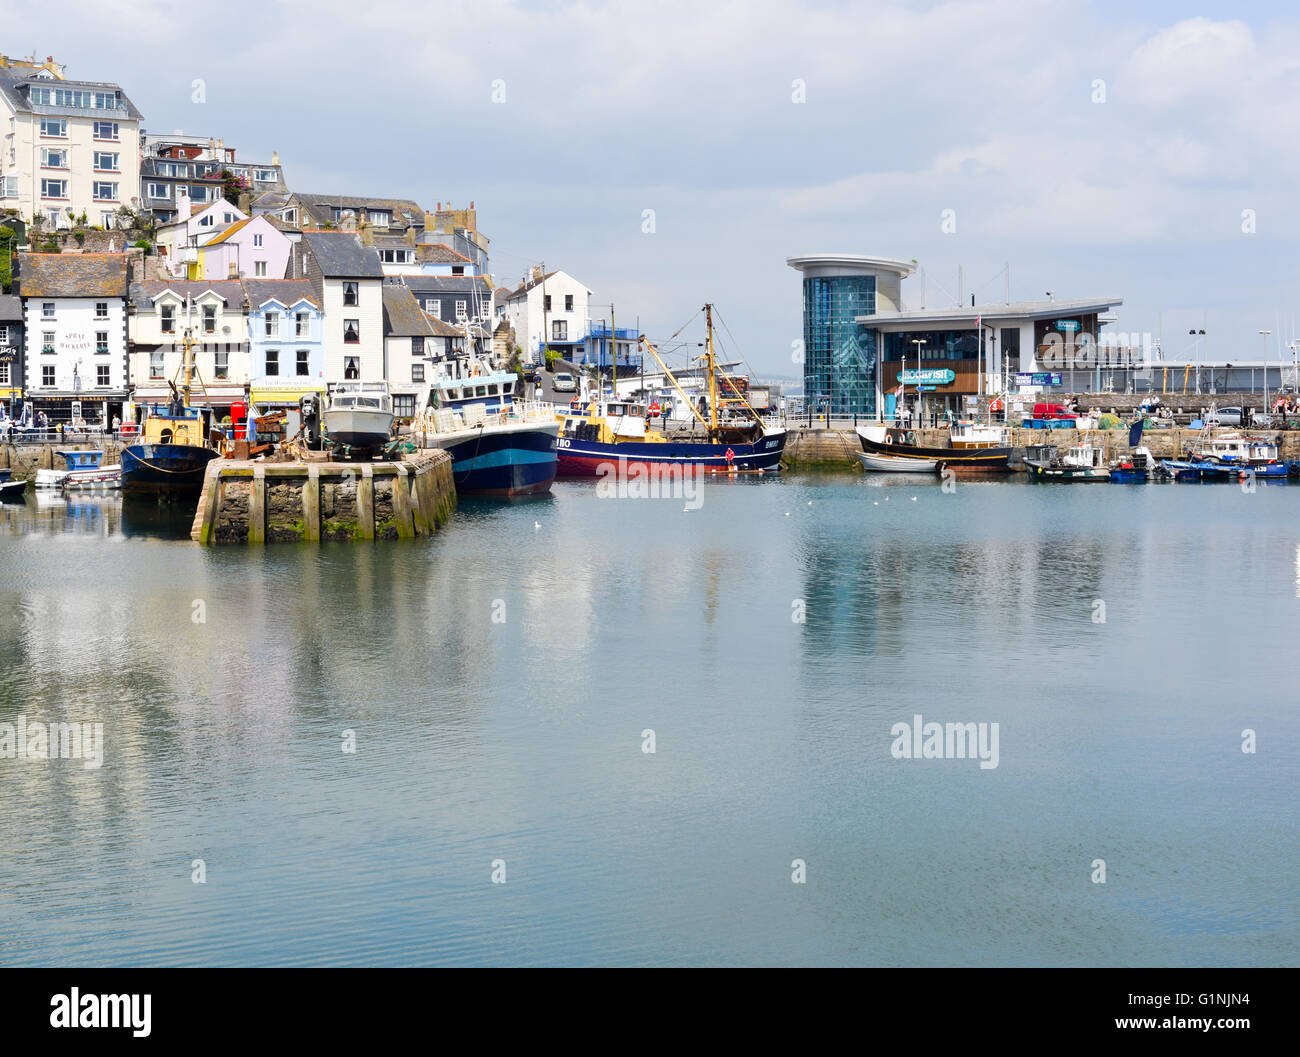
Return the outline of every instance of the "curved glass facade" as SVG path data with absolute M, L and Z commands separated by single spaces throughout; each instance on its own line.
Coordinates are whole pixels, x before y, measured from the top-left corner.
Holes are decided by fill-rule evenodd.
M 877 356 L 876 330 L 855 322 L 855 316 L 874 314 L 876 301 L 875 276 L 850 276 L 805 278 L 803 282 L 805 359 L 804 364 L 804 398 L 819 411 L 825 406 L 833 415 L 875 415 Z

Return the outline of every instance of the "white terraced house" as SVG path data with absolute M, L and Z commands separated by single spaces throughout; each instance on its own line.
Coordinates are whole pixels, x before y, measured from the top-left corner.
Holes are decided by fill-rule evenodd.
M 92 226 L 113 227 L 118 208 L 140 206 L 140 113 L 116 84 L 66 80 L 62 66 L 49 59 L 44 63 L 0 57 L 0 208 L 17 209 L 26 220 L 40 217 L 46 227 L 72 227 L 70 212 Z

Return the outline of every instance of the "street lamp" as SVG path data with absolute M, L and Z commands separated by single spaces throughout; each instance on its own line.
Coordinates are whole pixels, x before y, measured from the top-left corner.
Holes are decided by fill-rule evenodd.
M 1264 409 L 1266 416 L 1268 413 L 1268 362 L 1267 350 L 1268 344 L 1267 338 L 1272 334 L 1271 330 L 1262 329 L 1257 332 L 1263 337 L 1264 354 L 1263 359 L 1263 383 Z M 1252 395 L 1253 393 L 1253 380 L 1252 382 Z
M 1193 336 L 1196 349 L 1197 360 L 1196 391 L 1199 395 L 1201 391 L 1201 369 L 1202 365 L 1201 354 L 1201 343 L 1200 338 L 1204 337 L 1205 333 L 1204 328 L 1198 331 L 1194 328 L 1189 330 L 1189 335 Z
M 921 393 L 919 380 L 921 368 L 921 347 L 927 343 L 926 339 L 911 339 L 911 343 L 916 346 L 917 364 L 917 379 L 916 383 L 917 389 L 917 415 L 918 425 L 920 424 L 921 412 Z M 905 383 L 904 385 L 904 395 L 905 393 Z M 904 372 L 905 370 L 905 361 L 904 363 Z

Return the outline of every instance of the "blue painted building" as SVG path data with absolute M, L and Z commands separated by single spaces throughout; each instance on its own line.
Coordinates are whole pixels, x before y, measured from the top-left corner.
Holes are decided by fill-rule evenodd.
M 244 280 L 248 304 L 249 338 L 249 382 L 251 403 L 264 410 L 280 407 L 295 407 L 304 394 L 326 392 L 324 337 L 324 317 L 313 286 L 307 280 Z

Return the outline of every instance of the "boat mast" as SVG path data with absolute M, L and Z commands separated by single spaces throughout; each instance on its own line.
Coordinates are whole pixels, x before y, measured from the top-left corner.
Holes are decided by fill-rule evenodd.
M 707 302 L 704 307 L 706 314 L 707 335 L 706 356 L 705 356 L 708 374 L 709 412 L 709 429 L 711 434 L 715 433 L 718 427 L 717 418 L 717 411 L 718 391 L 715 370 L 715 361 L 713 343 L 712 304 Z
M 191 329 L 187 327 L 183 341 L 182 382 L 181 390 L 185 407 L 190 407 L 190 396 L 195 364 L 193 352 L 194 342 Z

